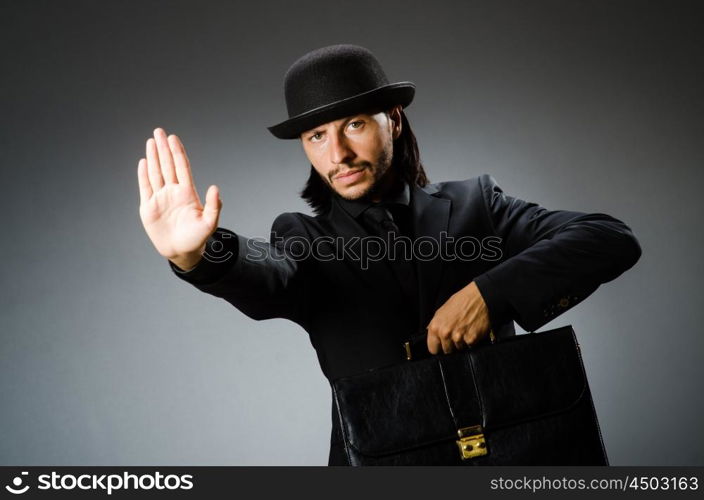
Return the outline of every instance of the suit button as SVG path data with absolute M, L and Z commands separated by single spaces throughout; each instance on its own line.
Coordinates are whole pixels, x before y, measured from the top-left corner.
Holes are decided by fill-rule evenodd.
M 566 297 L 562 297 L 559 302 L 559 306 L 562 308 L 567 308 L 569 305 L 569 299 Z

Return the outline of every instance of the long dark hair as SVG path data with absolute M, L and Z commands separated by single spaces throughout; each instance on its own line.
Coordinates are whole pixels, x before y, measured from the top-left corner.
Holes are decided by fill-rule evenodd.
M 405 114 L 401 109 L 401 134 L 393 143 L 392 167 L 398 173 L 400 178 L 411 186 L 416 185 L 423 187 L 427 185 L 429 181 L 422 165 L 416 138 Z M 323 180 L 311 164 L 309 177 L 300 195 L 308 204 L 316 215 L 323 214 L 331 208 L 331 200 L 334 192 Z

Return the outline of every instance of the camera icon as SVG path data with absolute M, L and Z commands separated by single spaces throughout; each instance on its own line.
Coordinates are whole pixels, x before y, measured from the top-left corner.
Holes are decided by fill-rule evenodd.
M 13 494 L 22 494 L 29 490 L 29 484 L 22 487 L 23 479 L 21 476 L 25 476 L 28 475 L 28 471 L 22 471 L 20 476 L 14 477 L 12 481 L 12 486 L 8 485 L 5 486 L 6 490 Z

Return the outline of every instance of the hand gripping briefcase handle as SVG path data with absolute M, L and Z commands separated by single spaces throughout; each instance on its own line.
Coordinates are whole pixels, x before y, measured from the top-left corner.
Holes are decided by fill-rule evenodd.
M 448 354 L 440 354 L 367 371 L 333 381 L 333 394 L 348 462 L 352 465 L 609 465 L 575 334 L 570 325 L 556 329 L 508 337 L 492 344 L 488 336 L 470 348 Z
M 403 355 L 407 361 L 425 359 L 426 359 L 434 355 L 427 349 L 427 328 L 421 333 L 412 337 L 402 345 Z M 496 343 L 496 338 L 492 328 L 487 335 L 471 347 L 476 347 L 481 345 L 492 344 Z

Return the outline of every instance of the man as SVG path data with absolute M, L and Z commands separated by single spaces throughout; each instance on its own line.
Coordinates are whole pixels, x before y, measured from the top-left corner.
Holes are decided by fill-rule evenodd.
M 389 83 L 379 62 L 367 49 L 351 45 L 336 45 L 309 52 L 293 64 L 284 77 L 288 119 L 269 129 L 279 139 L 299 139 L 312 168 L 303 195 L 316 214 L 283 213 L 274 220 L 269 244 L 217 226 L 222 203 L 216 186 L 210 186 L 203 206 L 195 189 L 184 147 L 177 137 L 156 129 L 138 166 L 141 203 L 139 213 L 149 238 L 177 276 L 204 292 L 226 300 L 252 319 L 288 318 L 307 330 L 325 376 L 332 379 L 403 361 L 402 343 L 421 331 L 426 337 L 427 349 L 433 354 L 449 353 L 485 341 L 490 334 L 500 338 L 515 335 L 514 321 L 530 332 L 540 327 L 634 265 L 641 255 L 639 244 L 627 225 L 609 215 L 549 210 L 505 194 L 489 174 L 466 180 L 429 184 L 419 159 L 418 148 L 403 109 L 411 103 L 416 87 L 410 82 Z M 334 407 L 329 465 L 346 464 Z

